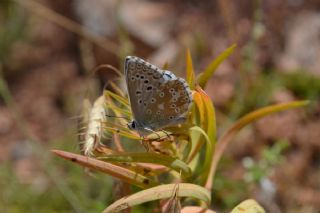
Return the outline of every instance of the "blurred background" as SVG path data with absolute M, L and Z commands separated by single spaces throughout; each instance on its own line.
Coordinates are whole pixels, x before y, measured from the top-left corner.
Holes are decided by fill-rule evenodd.
M 0 170 L 0 207 L 2 212 L 99 212 L 119 196 L 117 189 L 120 182 L 104 175 L 86 173 L 83 168 L 52 156 L 50 149 L 61 149 L 79 153 L 77 138 L 77 123 L 75 117 L 80 116 L 83 98 L 93 99 L 100 95 L 106 82 L 116 78 L 114 71 L 106 70 L 93 74 L 94 67 L 103 64 L 110 64 L 122 70 L 125 55 L 136 55 L 158 66 L 168 63 L 169 69 L 181 76 L 185 75 L 185 50 L 190 47 L 195 69 L 198 73 L 224 50 L 234 44 L 239 45 L 230 58 L 221 65 L 210 82 L 206 91 L 216 106 L 218 133 L 229 127 L 236 119 L 253 110 L 269 104 L 308 99 L 312 102 L 307 108 L 291 110 L 267 117 L 244 129 L 231 144 L 220 164 L 213 191 L 213 208 L 220 212 L 226 212 L 244 199 L 253 198 L 262 204 L 268 212 L 296 212 L 317 213 L 320 208 L 320 1 L 302 0 L 244 0 L 240 1 L 222 0 L 211 1 L 181 0 L 133 0 L 127 1 L 105 0 L 0 0 Z

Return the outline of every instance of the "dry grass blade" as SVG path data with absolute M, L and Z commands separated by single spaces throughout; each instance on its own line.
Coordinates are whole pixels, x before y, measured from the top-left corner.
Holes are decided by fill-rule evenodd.
M 135 185 L 142 188 L 148 188 L 156 185 L 158 184 L 154 181 L 144 176 L 132 171 L 119 166 L 92 158 L 72 153 L 58 150 L 51 150 L 52 152 L 58 156 L 71 161 L 78 164 L 88 168 L 102 172 L 108 174 L 121 180 L 127 183 Z
M 133 133 L 126 130 L 123 130 L 119 128 L 117 128 L 105 126 L 104 129 L 115 134 L 119 134 L 121 136 L 135 140 L 141 140 L 141 139 L 137 134 L 133 134 Z
M 187 177 L 191 175 L 191 170 L 187 164 L 180 160 L 169 156 L 155 153 L 131 153 L 125 152 L 127 153 L 120 153 L 112 155 L 107 155 L 98 157 L 98 159 L 109 162 L 130 162 L 130 163 L 134 162 L 158 164 L 165 166 L 178 172 L 178 173 L 181 172 L 183 176 Z
M 112 91 L 116 91 L 114 92 L 122 97 L 126 97 L 125 96 L 124 90 L 123 92 L 122 90 L 118 85 L 113 82 L 108 83 L 110 84 L 110 87 L 114 90 Z
M 110 91 L 106 90 L 105 93 L 105 95 L 107 95 L 111 97 L 117 101 L 118 102 L 127 107 L 129 106 L 129 102 L 128 99 L 125 98 L 114 93 Z
M 15 2 L 31 11 L 36 14 L 42 17 L 47 19 L 52 22 L 74 33 L 75 33 L 91 42 L 103 48 L 107 51 L 112 53 L 116 55 L 119 55 L 118 51 L 119 49 L 118 45 L 102 37 L 99 37 L 94 35 L 88 30 L 84 28 L 80 25 L 73 21 L 63 16 L 44 6 L 35 1 L 31 0 L 14 0 Z
M 127 208 L 147 202 L 162 199 L 167 199 L 172 197 L 172 193 L 177 185 L 175 184 L 166 184 L 168 185 L 163 185 L 155 187 L 141 191 L 129 196 L 119 199 L 104 210 L 103 213 L 119 212 Z M 209 204 L 211 200 L 211 196 L 208 190 L 200 186 L 193 184 L 183 183 L 179 183 L 179 189 L 177 192 L 177 197 L 189 197 L 197 199 Z

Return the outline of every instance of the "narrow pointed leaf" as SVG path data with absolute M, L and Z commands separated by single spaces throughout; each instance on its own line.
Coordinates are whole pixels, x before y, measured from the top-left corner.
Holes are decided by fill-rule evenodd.
M 119 128 L 110 127 L 106 126 L 105 128 L 104 126 L 104 130 L 106 130 L 116 134 L 118 134 L 124 137 L 136 140 L 140 140 L 141 139 L 138 135 L 134 134 L 130 133 L 132 132 L 122 130 Z
M 92 158 L 72 153 L 58 150 L 51 150 L 52 152 L 58 156 L 83 166 L 95 170 L 108 174 L 121 180 L 127 183 L 135 185 L 142 188 L 148 188 L 153 186 L 158 185 L 155 181 L 151 179 L 132 171 L 119 166 Z
M 207 121 L 205 113 L 205 107 L 200 93 L 196 91 L 195 92 L 193 98 L 195 103 L 198 115 L 199 116 L 196 116 L 197 119 L 196 124 L 201 128 L 206 128 L 207 126 Z M 199 151 L 204 141 L 203 137 L 200 136 L 197 140 L 193 136 L 192 139 L 192 147 L 191 152 L 188 158 L 188 163 L 192 161 Z
M 234 137 L 242 128 L 256 120 L 260 118 L 268 115 L 274 113 L 282 111 L 289 109 L 294 108 L 305 106 L 310 103 L 308 102 L 310 101 L 293 101 L 295 102 L 284 103 L 265 107 L 257 110 L 248 114 L 241 118 L 229 129 L 222 135 L 217 144 L 211 166 L 209 176 L 207 180 L 206 186 L 207 190 L 212 188 L 213 180 L 217 166 L 218 163 L 221 158 L 221 157 L 227 146 Z
M 193 67 L 192 59 L 190 51 L 190 49 L 187 49 L 186 56 L 186 79 L 189 86 L 191 90 L 193 90 L 195 86 L 195 75 Z
M 205 154 L 205 158 L 203 163 L 202 164 L 201 172 L 198 172 L 202 175 L 198 177 L 201 183 L 205 183 L 206 180 L 209 173 L 211 163 L 213 154 L 213 147 L 212 143 L 210 139 L 204 130 L 197 126 L 195 126 L 189 129 L 192 131 L 195 131 L 200 133 L 203 137 L 204 136 L 206 144 Z
M 113 98 L 117 101 L 125 106 L 129 106 L 129 102 L 128 99 L 127 99 L 112 92 L 108 90 L 107 91 L 106 89 L 105 94 L 111 96 Z
M 187 176 L 186 177 L 191 175 L 191 170 L 186 163 L 176 158 L 173 158 L 169 156 L 153 153 L 118 153 L 120 154 L 108 155 L 105 156 L 97 158 L 99 159 L 110 162 L 131 162 L 148 163 L 157 164 L 165 166 L 178 172 L 178 174 L 181 170 L 183 176 Z
M 106 108 L 111 110 L 116 114 L 124 115 L 125 116 L 130 117 L 132 116 L 131 111 L 123 108 L 118 107 L 113 104 L 112 104 L 109 102 L 105 104 L 105 106 Z
M 198 75 L 197 80 L 198 84 L 204 89 L 208 81 L 216 70 L 219 65 L 228 57 L 231 55 L 236 47 L 235 43 L 234 45 L 233 45 L 227 49 L 222 53 L 214 60 L 209 64 L 205 70 Z
M 202 98 L 205 108 L 206 112 L 207 126 L 206 131 L 209 137 L 212 142 L 215 142 L 216 138 L 216 123 L 215 110 L 212 102 L 209 96 L 198 86 L 197 89 L 199 92 Z

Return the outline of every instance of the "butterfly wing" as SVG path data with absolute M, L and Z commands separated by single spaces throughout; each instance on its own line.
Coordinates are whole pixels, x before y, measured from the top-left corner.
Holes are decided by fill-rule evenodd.
M 127 56 L 125 62 L 125 72 L 127 87 L 130 104 L 133 117 L 136 121 L 136 118 L 140 117 L 142 113 L 141 108 L 142 106 L 140 102 L 141 97 L 144 84 L 144 80 L 148 80 L 146 79 L 142 79 L 146 77 L 143 71 L 142 64 L 138 59 L 138 58 L 131 56 Z M 144 77 L 141 79 L 140 75 Z
M 125 73 L 127 84 L 129 98 L 132 112 L 134 119 L 140 124 L 144 125 L 147 121 L 148 117 L 145 114 L 145 110 L 147 106 L 147 98 L 151 96 L 154 90 L 154 84 L 155 79 L 153 78 L 153 74 L 157 72 L 160 77 L 161 73 L 156 71 L 157 69 L 155 66 L 137 57 L 131 56 L 127 56 L 125 64 Z
M 192 97 L 190 89 L 184 79 L 178 78 L 169 71 L 164 71 L 149 63 L 137 57 L 129 56 L 126 59 L 125 68 L 128 92 L 132 111 L 134 118 L 141 126 L 156 130 L 163 127 L 183 122 L 192 102 Z
M 150 116 L 148 126 L 155 130 L 168 126 L 181 123 L 185 121 L 187 112 L 189 111 L 192 101 L 192 97 L 191 92 L 186 82 L 181 78 L 177 78 L 169 80 L 163 84 L 158 87 L 157 90 L 150 99 L 149 102 L 148 108 L 154 109 L 152 113 L 146 109 L 146 114 Z

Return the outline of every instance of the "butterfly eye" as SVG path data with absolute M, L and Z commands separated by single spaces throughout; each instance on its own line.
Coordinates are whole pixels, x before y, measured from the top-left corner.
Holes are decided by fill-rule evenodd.
M 169 120 L 171 120 L 175 117 L 171 116 L 170 115 Z
M 172 100 L 173 102 L 177 102 L 177 98 L 173 98 Z
M 141 76 L 138 74 L 136 74 L 136 78 L 139 78 Z
M 140 79 L 144 79 L 146 77 L 142 75 L 141 74 Z
M 147 89 L 148 91 L 152 90 L 153 87 L 152 86 L 148 86 Z
M 133 119 L 133 121 L 129 122 L 127 125 L 129 129 L 135 129 L 136 127 L 136 123 Z
M 142 100 L 140 98 L 138 101 L 139 104 L 142 104 Z
M 136 95 L 140 95 L 142 92 L 138 90 L 136 91 Z
M 171 104 L 170 107 L 172 108 L 176 108 L 176 105 L 175 104 Z
M 169 92 L 172 93 L 174 92 L 174 89 L 172 88 L 170 88 Z
M 131 81 L 134 81 L 136 79 L 133 77 L 131 77 Z
M 175 108 L 175 112 L 178 113 L 180 112 L 180 109 L 179 108 Z
M 155 103 L 156 101 L 153 97 L 151 100 L 151 103 Z
M 145 80 L 144 83 L 147 84 L 149 83 L 149 80 Z

